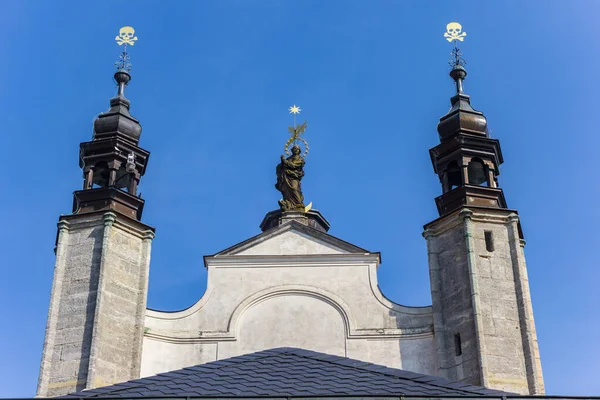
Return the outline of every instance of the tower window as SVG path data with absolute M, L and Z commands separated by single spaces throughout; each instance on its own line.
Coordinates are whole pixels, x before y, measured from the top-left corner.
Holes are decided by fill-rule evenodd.
M 492 252 L 494 251 L 494 247 L 493 236 L 492 231 L 484 231 L 484 234 L 486 249 L 488 252 Z
M 456 333 L 454 337 L 455 345 L 455 355 L 457 356 L 461 356 L 462 354 L 462 345 L 461 340 L 460 333 Z

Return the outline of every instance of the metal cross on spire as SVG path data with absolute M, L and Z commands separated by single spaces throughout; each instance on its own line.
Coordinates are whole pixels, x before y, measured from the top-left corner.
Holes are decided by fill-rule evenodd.
M 115 62 L 115 67 L 119 70 L 130 71 L 132 66 L 129 61 L 130 57 L 127 51 L 127 45 L 133 46 L 138 39 L 135 35 L 135 31 L 133 27 L 129 26 L 124 26 L 119 30 L 119 34 L 114 38 L 119 46 L 124 46 L 122 52 L 119 57 L 119 61 Z

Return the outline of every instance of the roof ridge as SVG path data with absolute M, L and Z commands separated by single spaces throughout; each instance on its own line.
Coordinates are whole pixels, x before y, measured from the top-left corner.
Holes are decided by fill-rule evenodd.
M 481 395 L 483 391 L 494 393 L 504 393 L 504 392 L 493 389 L 472 385 L 457 381 L 451 381 L 445 378 L 436 376 L 417 373 L 397 368 L 391 368 L 383 365 L 355 359 L 348 357 L 339 356 L 302 349 L 294 348 L 278 348 L 272 350 L 281 350 L 286 349 L 286 351 L 281 353 L 293 354 L 300 357 L 311 359 L 343 366 L 388 376 L 404 379 L 411 380 L 415 382 L 422 383 L 442 388 L 447 388 L 451 385 L 450 387 L 465 393 Z M 422 382 L 410 377 L 402 377 L 396 374 L 383 372 L 386 371 L 401 371 L 404 373 L 413 374 L 418 377 L 431 377 L 436 379 L 429 382 Z M 346 363 L 341 363 L 342 360 L 350 360 L 359 362 L 364 365 L 350 365 Z M 455 386 L 457 384 L 463 384 L 465 389 Z M 368 368 L 364 368 L 368 366 L 374 366 L 378 369 Z M 477 388 L 477 391 L 466 389 L 467 388 Z M 299 352 L 304 353 L 312 353 L 311 355 L 305 354 L 298 354 Z M 328 357 L 316 357 L 314 356 L 324 355 Z M 450 384 L 445 386 L 440 383 Z

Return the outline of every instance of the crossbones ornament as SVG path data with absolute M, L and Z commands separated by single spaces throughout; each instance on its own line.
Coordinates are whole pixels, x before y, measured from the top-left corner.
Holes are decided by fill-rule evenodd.
M 464 37 L 466 36 L 466 32 L 462 32 L 462 25 L 456 22 L 452 22 L 448 24 L 447 25 L 447 31 L 448 32 L 444 33 L 444 36 L 448 42 L 452 42 L 453 40 L 464 41 Z
M 133 46 L 135 41 L 139 39 L 135 36 L 134 37 L 135 29 L 130 26 L 125 26 L 120 29 L 119 34 L 119 35 L 115 37 L 115 39 L 119 45 L 127 44 Z

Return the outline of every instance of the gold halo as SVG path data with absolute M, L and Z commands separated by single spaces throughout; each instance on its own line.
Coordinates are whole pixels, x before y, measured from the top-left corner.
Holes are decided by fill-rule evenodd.
M 301 141 L 305 146 L 305 151 L 302 156 L 303 158 L 307 156 L 309 152 L 309 146 L 306 140 L 299 136 L 295 140 Z M 294 142 L 293 138 L 290 138 L 286 143 L 284 147 L 284 151 L 288 156 L 291 155 L 291 151 L 289 149 L 290 145 Z

